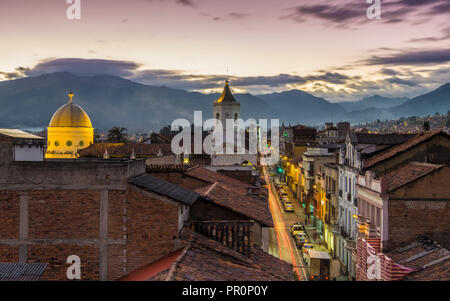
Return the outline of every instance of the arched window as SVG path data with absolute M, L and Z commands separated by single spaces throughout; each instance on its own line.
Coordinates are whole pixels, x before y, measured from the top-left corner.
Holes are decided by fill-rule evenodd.
M 72 146 L 72 142 L 70 140 L 66 142 L 66 144 L 68 147 Z
M 238 114 L 236 113 L 235 112 L 234 120 L 236 121 L 238 118 Z
M 82 141 L 80 141 L 79 144 L 80 147 L 83 147 L 84 146 L 84 142 Z
M 55 141 L 55 146 L 58 147 L 59 146 L 59 142 L 57 141 Z
M 220 114 L 218 112 L 216 115 L 216 119 L 220 119 Z

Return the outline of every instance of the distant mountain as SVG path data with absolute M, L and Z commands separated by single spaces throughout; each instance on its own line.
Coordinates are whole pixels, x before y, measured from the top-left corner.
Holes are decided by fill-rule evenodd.
M 29 128 L 45 128 L 56 110 L 68 101 L 67 94 L 71 88 L 75 94 L 74 101 L 85 109 L 91 118 L 94 127 L 105 130 L 115 126 L 125 127 L 131 130 L 142 129 L 157 130 L 179 118 L 185 118 L 192 120 L 194 110 L 202 110 L 204 120 L 212 118 L 213 102 L 219 98 L 219 94 L 205 94 L 163 87 L 159 87 L 141 84 L 115 76 L 76 76 L 69 73 L 54 73 L 38 76 L 0 82 L 0 127 Z M 278 118 L 285 123 L 299 123 L 311 125 L 322 124 L 328 121 L 336 121 L 365 122 L 380 119 L 384 120 L 415 115 L 428 115 L 436 112 L 445 113 L 450 109 L 450 84 L 447 84 L 434 91 L 415 98 L 395 107 L 383 108 L 394 102 L 400 102 L 402 99 L 389 99 L 378 96 L 371 97 L 359 102 L 365 104 L 370 104 L 369 108 L 348 112 L 339 104 L 329 102 L 324 99 L 299 90 L 255 96 L 250 94 L 235 94 L 235 98 L 241 103 L 241 115 L 243 119 Z
M 265 100 L 272 110 L 272 116 L 278 118 L 286 123 L 318 124 L 327 121 L 331 121 L 335 122 L 347 119 L 347 114 L 343 108 L 337 104 L 330 103 L 324 99 L 299 90 L 292 90 L 284 92 L 262 95 L 258 95 L 258 98 Z
M 403 104 L 396 107 L 391 110 L 397 117 L 420 116 L 426 115 L 433 114 L 437 112 L 442 113 L 447 113 L 448 110 L 450 110 L 450 83 L 448 83 L 435 90 L 423 95 L 415 97 L 408 101 Z
M 0 82 L 0 124 L 10 127 L 47 127 L 53 113 L 68 100 L 67 95 L 70 88 L 75 94 L 74 101 L 85 109 L 90 117 L 94 127 L 107 129 L 113 126 L 120 126 L 132 129 L 158 129 L 178 118 L 185 118 L 192 120 L 194 110 L 203 110 L 203 119 L 212 118 L 213 102 L 219 98 L 219 94 L 205 94 L 155 86 L 144 85 L 114 76 L 76 76 L 69 73 L 55 73 L 40 76 Z M 243 118 L 267 118 L 270 110 L 263 100 L 249 94 L 235 94 L 236 98 L 241 102 L 241 113 Z
M 377 95 L 372 95 L 374 96 L 367 97 L 355 102 L 348 102 L 338 103 L 348 112 L 364 110 L 371 108 L 384 109 L 394 107 L 402 104 L 409 100 L 408 98 L 392 98 L 384 97 Z

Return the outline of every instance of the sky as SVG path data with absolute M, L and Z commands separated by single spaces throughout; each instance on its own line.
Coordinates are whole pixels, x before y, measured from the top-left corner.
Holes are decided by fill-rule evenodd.
M 367 18 L 367 10 L 375 0 L 107 0 L 80 0 L 81 18 L 72 20 L 67 17 L 67 11 L 74 0 L 0 0 L 0 81 L 55 72 L 65 71 L 81 75 L 107 74 L 120 76 L 141 83 L 209 93 L 221 91 L 225 79 L 229 79 L 234 92 L 260 94 L 300 89 L 334 102 L 351 101 L 375 94 L 390 97 L 412 97 L 428 92 L 450 81 L 450 0 L 380 0 L 381 19 Z

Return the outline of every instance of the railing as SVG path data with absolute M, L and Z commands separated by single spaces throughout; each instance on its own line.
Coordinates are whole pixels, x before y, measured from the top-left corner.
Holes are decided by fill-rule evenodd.
M 251 240 L 251 228 L 254 224 L 249 221 L 190 221 L 188 223 L 190 228 L 199 233 L 222 244 L 227 247 L 241 253 L 246 256 L 250 256 Z

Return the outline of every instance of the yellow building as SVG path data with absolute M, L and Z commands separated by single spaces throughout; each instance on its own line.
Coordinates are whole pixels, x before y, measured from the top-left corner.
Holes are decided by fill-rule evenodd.
M 77 151 L 93 144 L 94 136 L 94 131 L 89 117 L 85 111 L 78 105 L 72 102 L 73 95 L 72 91 L 69 95 L 69 102 L 57 110 L 51 120 L 47 132 L 47 147 L 46 158 L 51 159 L 73 159 L 77 157 Z

